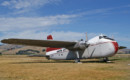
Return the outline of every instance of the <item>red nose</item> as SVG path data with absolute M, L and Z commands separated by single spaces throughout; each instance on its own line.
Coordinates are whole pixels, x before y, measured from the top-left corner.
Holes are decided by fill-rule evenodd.
M 115 55 L 117 53 L 118 49 L 118 43 L 116 42 L 112 42 L 114 46 L 115 50 Z

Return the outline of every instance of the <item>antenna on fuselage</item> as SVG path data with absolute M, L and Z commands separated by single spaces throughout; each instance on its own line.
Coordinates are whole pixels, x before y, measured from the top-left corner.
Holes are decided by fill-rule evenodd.
M 112 35 L 112 39 L 114 39 L 114 35 Z

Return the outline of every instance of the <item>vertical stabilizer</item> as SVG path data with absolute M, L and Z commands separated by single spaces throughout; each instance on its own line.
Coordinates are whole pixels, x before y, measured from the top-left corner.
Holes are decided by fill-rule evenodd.
M 52 35 L 48 35 L 47 38 L 47 40 L 53 40 L 53 39 Z
M 52 51 L 55 50 L 62 49 L 60 48 L 52 48 L 48 47 L 46 50 L 46 52 Z M 47 38 L 47 40 L 53 40 L 53 39 L 52 35 L 48 35 Z

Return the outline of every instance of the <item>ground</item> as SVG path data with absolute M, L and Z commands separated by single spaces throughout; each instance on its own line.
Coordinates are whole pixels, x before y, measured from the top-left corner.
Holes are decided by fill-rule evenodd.
M 105 63 L 101 61 L 99 60 L 101 59 L 96 59 L 80 60 L 84 63 L 81 64 L 73 63 L 75 61 L 60 61 L 48 60 L 42 57 L 28 57 L 24 55 L 18 56 L 20 55 L 4 55 L 0 56 L 0 80 L 130 80 L 130 55 L 120 54 L 119 54 L 109 59 L 113 62 L 109 63 Z

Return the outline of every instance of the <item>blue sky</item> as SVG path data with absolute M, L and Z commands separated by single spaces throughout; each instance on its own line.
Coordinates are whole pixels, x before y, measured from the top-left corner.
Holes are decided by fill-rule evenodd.
M 85 35 L 86 31 L 88 33 L 88 37 L 91 38 L 102 33 L 103 34 L 107 35 L 110 37 L 114 36 L 114 38 L 118 41 L 119 45 L 127 46 L 129 49 L 130 47 L 130 0 L 0 0 L 0 40 L 7 38 L 20 38 L 41 39 L 46 39 L 46 35 L 52 34 L 56 40 L 80 40 L 81 38 L 85 39 Z

